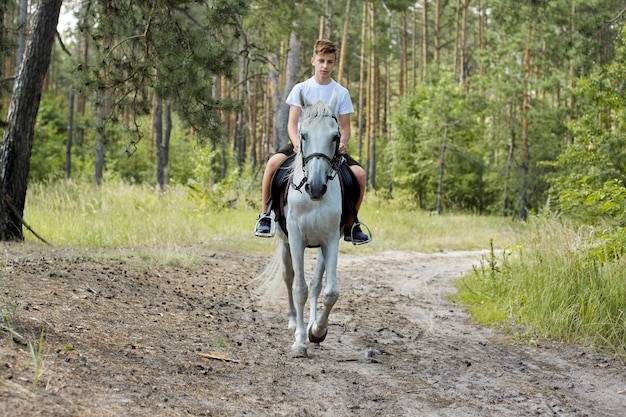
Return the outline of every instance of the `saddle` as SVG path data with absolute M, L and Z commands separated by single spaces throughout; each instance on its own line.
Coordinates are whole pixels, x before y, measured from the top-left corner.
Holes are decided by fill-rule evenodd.
M 288 235 L 286 225 L 286 217 L 284 208 L 287 198 L 288 189 L 291 184 L 289 177 L 289 170 L 292 162 L 296 155 L 291 155 L 276 171 L 272 179 L 270 197 L 268 204 L 269 210 L 274 212 L 276 222 L 286 236 Z M 342 193 L 342 205 L 341 228 L 345 225 L 349 215 L 352 214 L 356 221 L 356 211 L 355 207 L 360 195 L 360 187 L 353 173 L 347 164 L 341 163 L 338 173 L 340 181 Z

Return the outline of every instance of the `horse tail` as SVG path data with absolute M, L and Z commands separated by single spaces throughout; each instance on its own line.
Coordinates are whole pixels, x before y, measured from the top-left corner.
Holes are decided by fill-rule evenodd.
M 286 293 L 285 286 L 283 279 L 283 275 L 284 267 L 281 254 L 282 246 L 279 245 L 273 256 L 262 272 L 251 282 L 256 288 L 254 292 L 262 298 L 270 300 L 278 299 L 283 293 Z

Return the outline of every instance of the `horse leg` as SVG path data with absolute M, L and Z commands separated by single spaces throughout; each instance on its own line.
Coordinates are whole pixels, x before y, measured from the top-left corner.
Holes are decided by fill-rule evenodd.
M 294 250 L 294 242 L 291 241 L 291 234 L 290 237 L 290 242 L 292 262 L 294 273 L 294 280 L 292 288 L 292 293 L 296 314 L 296 321 L 295 340 L 292 346 L 292 357 L 307 357 L 306 338 L 306 330 L 304 324 L 304 307 L 308 297 L 308 289 L 304 274 L 304 248 L 301 244 L 298 249 Z
M 296 329 L 296 311 L 292 291 L 294 277 L 294 273 L 289 245 L 285 242 L 282 242 L 281 254 L 283 265 L 283 279 L 287 287 L 288 301 L 288 308 L 287 312 L 288 320 L 288 329 Z
M 322 281 L 325 268 L 325 263 L 323 253 L 320 248 L 318 250 L 318 256 L 314 273 L 311 281 L 309 293 L 310 295 L 310 310 L 309 321 L 307 329 L 309 340 L 314 343 L 320 343 L 323 339 L 319 341 L 314 336 L 312 339 L 311 328 L 317 317 L 317 307 L 319 295 L 322 287 Z
M 328 321 L 330 313 L 339 296 L 336 273 L 338 254 L 338 242 L 335 244 L 331 244 L 330 247 L 321 248 L 324 255 L 326 270 L 326 285 L 324 291 L 322 302 L 324 307 L 320 315 L 309 328 L 308 336 L 310 341 L 316 343 L 321 343 L 326 337 L 328 329 Z

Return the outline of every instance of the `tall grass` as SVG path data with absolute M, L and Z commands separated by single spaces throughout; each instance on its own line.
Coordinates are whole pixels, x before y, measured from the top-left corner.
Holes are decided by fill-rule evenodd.
M 530 233 L 522 237 L 518 246 L 507 249 L 501 253 L 494 251 L 484 258 L 481 266 L 457 283 L 460 291 L 455 298 L 459 301 L 471 305 L 471 310 L 480 321 L 497 325 L 527 337 L 545 337 L 580 343 L 611 352 L 626 360 L 626 257 L 597 257 L 596 230 L 590 227 L 576 228 L 555 218 L 539 217 L 530 221 Z
M 30 356 L 33 363 L 33 370 L 34 372 L 32 385 L 33 389 L 36 389 L 39 383 L 41 377 L 43 373 L 44 352 L 44 341 L 45 331 L 43 327 L 42 327 L 39 340 L 36 345 L 29 341 L 28 343 Z
M 88 183 L 58 182 L 46 184 L 36 184 L 29 186 L 25 210 L 25 219 L 35 232 L 53 246 L 76 248 L 102 248 L 171 247 L 192 244 L 204 244 L 230 250 L 263 250 L 262 245 L 255 245 L 255 239 L 249 239 L 254 222 L 253 212 L 248 209 L 234 210 L 229 208 L 215 209 L 207 208 L 204 200 L 192 191 L 182 187 L 173 187 L 166 193 L 159 193 L 152 187 L 144 185 L 132 185 L 117 181 L 110 181 L 97 188 Z M 32 242 L 39 241 L 35 236 L 25 231 L 26 240 Z
M 219 249 L 243 252 L 272 252 L 277 244 L 276 239 L 263 239 L 252 236 L 258 210 L 238 199 L 228 207 L 221 207 L 183 187 L 174 187 L 164 194 L 159 193 L 152 187 L 114 181 L 105 183 L 98 189 L 87 183 L 61 182 L 30 185 L 26 203 L 25 220 L 37 234 L 54 246 L 79 248 L 118 247 L 178 247 L 191 244 L 201 244 Z M 504 246 L 516 235 L 510 221 L 501 218 L 466 215 L 435 216 L 403 206 L 399 203 L 379 200 L 372 196 L 366 196 L 359 218 L 371 229 L 374 239 L 370 244 L 356 247 L 344 242 L 340 247 L 345 252 L 368 253 L 391 249 L 424 251 L 453 250 L 486 248 L 492 238 Z M 38 241 L 35 236 L 25 230 L 26 238 L 30 242 Z

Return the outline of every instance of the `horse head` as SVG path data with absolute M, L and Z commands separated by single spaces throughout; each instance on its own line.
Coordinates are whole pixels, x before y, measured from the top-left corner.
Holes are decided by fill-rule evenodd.
M 337 94 L 334 90 L 330 102 L 327 106 L 322 99 L 312 103 L 305 99 L 301 91 L 300 98 L 303 114 L 299 135 L 300 139 L 300 162 L 302 169 L 303 177 L 297 189 L 304 185 L 305 190 L 312 200 L 316 201 L 322 199 L 327 190 L 327 182 L 335 178 L 337 174 L 339 155 L 338 151 L 340 138 L 339 127 L 335 112 L 337 101 Z

